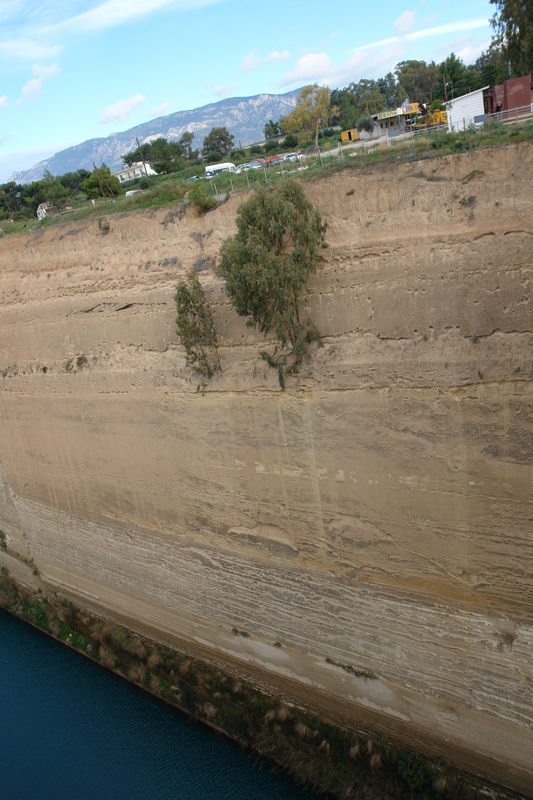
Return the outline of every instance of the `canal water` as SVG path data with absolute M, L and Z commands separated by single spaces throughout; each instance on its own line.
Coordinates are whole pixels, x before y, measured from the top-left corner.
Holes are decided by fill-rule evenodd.
M 236 745 L 199 724 L 193 724 L 183 715 L 0 609 L 0 800 L 305 800 L 314 796 L 295 786 L 289 779 L 265 766 L 261 767 Z

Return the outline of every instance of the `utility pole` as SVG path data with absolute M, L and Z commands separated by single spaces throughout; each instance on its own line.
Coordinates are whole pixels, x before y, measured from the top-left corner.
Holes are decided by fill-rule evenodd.
M 105 184 L 109 190 L 114 200 L 115 198 L 116 200 L 116 196 L 110 186 L 106 179 L 104 174 L 102 172 L 102 178 Z
M 98 170 L 93 160 L 93 165 L 101 191 L 104 201 L 105 202 L 107 202 L 103 188 Z
M 445 73 L 442 73 L 443 79 L 444 91 L 445 95 L 445 99 L 446 103 L 448 101 L 447 94 L 447 90 L 445 78 Z
M 145 161 L 143 153 L 139 143 L 138 137 L 136 137 L 137 144 L 140 152 L 144 167 L 146 176 L 148 181 L 149 187 L 152 188 L 150 179 L 148 175 Z
M 13 222 L 13 217 L 7 198 L 3 189 L 0 188 L 0 192 L 1 191 L 9 211 L 10 217 L 10 221 Z

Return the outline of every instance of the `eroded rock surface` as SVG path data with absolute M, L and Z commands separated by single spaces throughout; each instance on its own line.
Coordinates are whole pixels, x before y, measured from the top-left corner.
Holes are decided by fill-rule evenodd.
M 265 341 L 234 314 L 211 263 L 223 239 L 233 232 L 238 196 L 199 220 L 190 206 L 182 216 L 166 209 L 112 217 L 105 237 L 96 220 L 0 240 L 0 522 L 10 553 L 33 560 L 46 584 L 84 604 L 179 640 L 321 708 L 340 721 L 368 725 L 430 750 L 443 751 L 460 764 L 525 791 L 533 785 L 532 331 L 530 298 L 533 257 L 532 147 L 525 144 L 407 165 L 341 173 L 305 187 L 329 224 L 323 262 L 311 283 L 310 311 L 325 341 L 282 393 L 275 374 L 257 356 Z M 223 371 L 200 390 L 175 333 L 173 296 L 178 279 L 195 265 L 214 312 Z M 326 662 L 326 658 L 376 676 L 366 679 Z

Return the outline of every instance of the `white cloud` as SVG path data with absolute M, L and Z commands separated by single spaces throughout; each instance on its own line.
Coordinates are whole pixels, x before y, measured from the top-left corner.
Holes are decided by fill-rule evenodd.
M 8 96 L 6 95 L 2 96 L 0 96 L 0 108 L 5 107 L 8 105 Z
M 254 55 L 259 51 L 255 47 L 250 53 L 244 56 L 243 62 L 241 68 L 241 72 L 248 72 L 266 64 L 287 61 L 290 57 L 289 51 L 277 52 L 279 51 L 274 51 L 262 58 L 258 58 Z
M 491 39 L 483 40 L 475 40 L 468 36 L 469 41 L 463 44 L 463 46 L 455 51 L 457 56 L 462 59 L 465 64 L 468 65 L 473 64 L 480 55 L 482 51 L 486 51 L 490 45 Z
M 4 144 L 8 141 L 9 141 L 11 137 L 9 134 L 5 134 L 1 136 L 0 137 L 0 146 Z M 0 99 L 1 101 L 1 97 Z
M 409 10 L 405 10 L 396 20 L 393 27 L 399 34 L 404 35 L 410 31 L 415 26 L 416 22 L 416 12 Z
M 28 39 L 17 39 L 5 41 L 0 43 L 0 53 L 11 59 L 34 60 L 51 58 L 57 55 L 60 51 L 61 47 L 57 45 L 50 46 L 41 44 Z
M 221 99 L 228 96 L 232 88 L 226 84 L 221 85 L 217 86 L 212 90 L 210 94 L 215 96 Z
M 172 113 L 172 111 L 177 110 L 177 105 L 168 102 L 164 102 L 160 105 L 155 107 L 150 110 L 150 114 L 155 116 L 159 116 L 163 115 L 167 113 Z
M 489 18 L 484 19 L 467 20 L 444 24 L 436 27 L 423 29 L 409 33 L 404 37 L 410 40 L 416 40 L 428 37 L 472 30 L 484 27 L 489 27 Z
M 120 25 L 131 20 L 152 14 L 156 11 L 169 7 L 182 11 L 221 2 L 221 0 L 105 0 L 107 1 L 87 11 L 62 21 L 50 27 L 50 30 L 62 28 L 79 28 L 85 31 L 89 29 L 101 29 Z
M 317 54 L 309 53 L 298 59 L 293 69 L 286 73 L 283 78 L 282 84 L 286 85 L 309 82 L 321 81 L 325 80 L 325 76 L 331 74 L 334 70 L 334 61 L 325 51 Z
M 60 68 L 56 63 L 49 66 L 34 64 L 32 71 L 33 77 L 22 87 L 21 96 L 16 102 L 17 106 L 25 102 L 35 99 L 41 92 L 45 81 L 60 74 Z
M 105 124 L 115 120 L 123 121 L 131 114 L 133 110 L 146 101 L 146 97 L 138 92 L 134 97 L 119 100 L 115 104 L 105 107 L 100 116 L 99 121 L 100 124 Z
M 441 36 L 450 33 L 455 33 L 472 30 L 484 27 L 489 27 L 489 19 L 476 19 L 444 24 L 436 27 L 423 29 L 408 33 L 403 37 L 397 36 L 360 46 L 352 50 L 353 53 L 361 51 L 380 47 L 386 45 L 397 43 L 403 40 L 414 41 L 435 36 Z

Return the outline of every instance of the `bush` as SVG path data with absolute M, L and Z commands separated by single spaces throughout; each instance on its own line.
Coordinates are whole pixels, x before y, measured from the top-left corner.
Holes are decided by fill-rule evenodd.
M 214 198 L 209 195 L 207 187 L 204 182 L 197 182 L 193 188 L 189 193 L 189 198 L 194 207 L 199 215 L 203 215 L 216 204 Z
M 142 176 L 139 180 L 139 187 L 144 190 L 150 188 L 149 180 L 146 176 Z
M 175 298 L 177 310 L 177 332 L 186 351 L 186 363 L 197 372 L 207 378 L 211 378 L 214 373 L 221 370 L 220 362 L 217 349 L 217 337 L 210 309 L 206 299 L 204 291 L 194 271 L 188 274 L 187 281 L 180 281 L 177 287 Z
M 288 134 L 285 138 L 283 142 L 283 149 L 292 149 L 298 147 L 298 137 L 294 134 Z
M 258 145 L 252 145 L 250 148 L 250 152 L 252 155 L 255 154 L 263 154 L 265 151 L 262 146 Z
M 219 151 L 212 151 L 207 154 L 205 158 L 206 163 L 210 164 L 211 163 L 216 163 L 221 162 L 223 158 L 223 154 Z
M 280 146 L 277 140 L 270 140 L 265 143 L 264 148 L 264 152 L 270 152 L 279 149 Z

